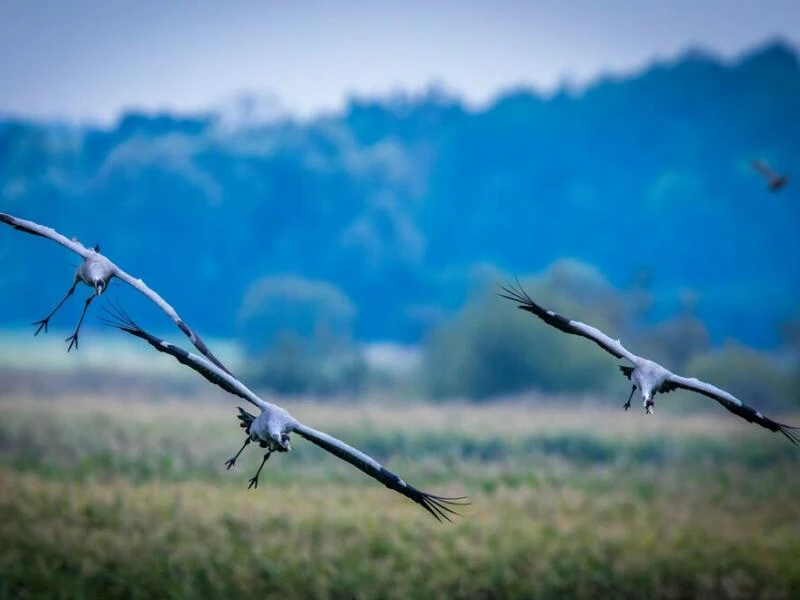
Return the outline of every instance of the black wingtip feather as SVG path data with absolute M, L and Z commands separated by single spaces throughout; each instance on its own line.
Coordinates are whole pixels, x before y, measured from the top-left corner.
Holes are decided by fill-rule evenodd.
M 777 429 L 781 433 L 795 445 L 800 445 L 800 427 L 791 426 L 779 423 L 776 423 Z
M 791 442 L 796 445 L 800 445 L 800 427 L 792 426 L 775 421 L 763 415 L 753 408 L 746 405 L 731 405 L 727 402 L 722 404 L 731 412 L 743 418 L 749 422 L 757 424 L 773 432 L 779 432 L 785 436 Z
M 524 310 L 533 314 L 551 326 L 565 333 L 572 334 L 576 333 L 573 328 L 569 319 L 536 303 L 524 289 L 521 284 L 517 276 L 515 276 L 516 289 L 511 285 L 506 286 L 502 285 L 499 286 L 503 293 L 498 293 L 499 296 L 513 301 L 518 303 L 518 308 Z
M 415 497 L 411 498 L 416 501 L 441 522 L 443 519 L 453 524 L 453 522 L 449 515 L 463 517 L 463 515 L 450 507 L 453 506 L 468 506 L 470 503 L 468 497 L 464 496 L 460 497 L 445 497 L 426 493 L 416 489 L 412 486 L 408 486 L 413 492 Z
M 470 504 L 467 497 L 445 497 L 427 493 L 418 489 L 399 478 L 397 475 L 382 467 L 380 474 L 384 477 L 384 485 L 391 489 L 400 493 L 420 505 L 430 513 L 439 521 L 445 520 L 452 523 L 448 513 L 460 517 L 463 516 L 449 506 L 462 506 Z
M 148 333 L 139 327 L 136 323 L 123 308 L 120 303 L 112 298 L 107 299 L 108 306 L 101 306 L 102 311 L 108 316 L 98 316 L 98 319 L 103 323 L 140 338 L 146 341 L 157 350 L 171 354 L 180 361 L 182 360 L 177 355 L 186 354 L 185 350 L 172 346 L 172 352 L 164 350 L 161 346 L 162 340 Z
M 523 288 L 517 276 L 515 276 L 515 280 L 516 288 L 513 287 L 513 284 L 503 285 L 499 285 L 499 287 L 503 293 L 498 293 L 499 296 L 521 304 L 518 308 L 525 309 L 531 306 L 537 306 L 536 304 Z
M 42 237 L 46 237 L 41 233 L 37 231 L 30 229 L 19 222 L 19 220 L 12 216 L 5 213 L 0 213 L 0 221 L 1 221 L 9 225 L 16 230 L 25 232 L 34 235 Z
M 99 316 L 98 319 L 105 324 L 135 335 L 143 331 L 135 322 L 124 309 L 119 302 L 109 297 L 107 301 L 106 305 L 101 306 L 101 309 L 106 316 Z
M 420 496 L 415 500 L 436 518 L 440 523 L 444 520 L 452 524 L 453 522 L 449 515 L 460 517 L 464 517 L 460 513 L 449 507 L 452 506 L 464 506 L 469 504 L 469 502 L 459 502 L 467 497 L 459 497 L 449 498 L 429 494 L 415 490 Z

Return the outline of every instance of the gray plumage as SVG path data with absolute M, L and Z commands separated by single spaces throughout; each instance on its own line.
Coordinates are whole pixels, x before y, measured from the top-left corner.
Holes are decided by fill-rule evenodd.
M 633 366 L 621 365 L 620 370 L 633 384 L 628 400 L 623 406 L 628 410 L 634 391 L 640 390 L 645 410 L 650 415 L 653 411 L 655 394 L 668 392 L 678 389 L 692 391 L 713 399 L 730 411 L 740 417 L 774 432 L 780 432 L 795 444 L 800 443 L 800 428 L 779 423 L 767 417 L 757 410 L 747 405 L 731 394 L 710 384 L 694 378 L 686 378 L 672 372 L 655 362 L 631 353 L 618 340 L 614 340 L 598 329 L 586 324 L 568 319 L 535 303 L 517 281 L 517 288 L 501 286 L 502 292 L 498 295 L 518 303 L 518 308 L 535 315 L 548 324 L 563 332 L 584 337 L 591 340 L 617 358 L 627 360 Z
M 105 310 L 109 317 L 102 320 L 108 324 L 130 334 L 145 340 L 156 349 L 172 356 L 181 363 L 200 373 L 204 378 L 232 394 L 244 399 L 260 410 L 257 417 L 239 408 L 239 419 L 247 434 L 246 440 L 236 455 L 226 462 L 228 468 L 232 467 L 248 443 L 255 442 L 266 449 L 266 453 L 254 477 L 250 479 L 249 487 L 257 487 L 259 475 L 266 461 L 273 452 L 286 452 L 291 450 L 290 434 L 295 433 L 349 463 L 386 486 L 419 504 L 439 520 L 450 520 L 448 514 L 457 515 L 448 505 L 465 504 L 466 498 L 448 498 L 434 495 L 421 491 L 409 484 L 368 455 L 332 436 L 304 425 L 294 418 L 284 409 L 261 399 L 237 379 L 208 360 L 144 331 L 117 305 L 112 305 L 112 310 Z
M 73 293 L 78 283 L 83 283 L 95 290 L 85 301 L 84 309 L 74 333 L 65 340 L 69 342 L 68 351 L 78 347 L 78 334 L 87 310 L 92 300 L 106 290 L 111 280 L 115 277 L 126 283 L 154 302 L 179 328 L 202 354 L 217 366 L 227 372 L 227 368 L 214 356 L 204 343 L 186 324 L 177 313 L 164 299 L 141 280 L 131 276 L 106 257 L 101 254 L 99 244 L 89 249 L 76 240 L 67 238 L 53 229 L 28 220 L 22 219 L 0 212 L 0 221 L 9 225 L 14 229 L 50 239 L 74 252 L 83 258 L 83 262 L 78 268 L 74 276 L 72 285 L 65 296 L 45 318 L 32 324 L 39 326 L 34 335 L 38 334 L 43 328 L 46 334 L 49 321 L 62 305 Z

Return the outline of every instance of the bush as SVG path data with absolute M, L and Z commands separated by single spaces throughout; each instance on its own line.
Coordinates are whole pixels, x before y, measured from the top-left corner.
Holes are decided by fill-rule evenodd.
M 258 358 L 252 361 L 250 378 L 257 386 L 266 388 L 275 393 L 292 395 L 303 394 L 314 394 L 324 396 L 339 394 L 359 395 L 367 383 L 368 373 L 366 362 L 358 349 L 352 344 L 329 346 L 321 342 L 319 333 L 310 339 L 304 338 L 295 331 L 283 330 L 277 337 L 275 344 Z
M 425 345 L 425 378 L 429 392 L 435 397 L 462 396 L 478 399 L 536 388 L 549 392 L 580 392 L 608 388 L 616 379 L 614 364 L 608 355 L 585 339 L 564 335 L 527 313 L 516 309 L 510 301 L 498 297 L 496 288 L 481 292 L 457 315 L 432 333 Z M 523 286 L 544 307 L 552 307 L 565 315 L 591 323 L 612 333 L 622 323 L 624 312 L 624 298 L 609 286 L 595 270 L 571 261 L 558 262 L 541 278 L 521 282 Z
M 685 312 L 643 330 L 636 336 L 629 349 L 633 352 L 649 358 L 676 372 L 683 372 L 692 359 L 709 350 L 710 346 L 710 337 L 706 328 L 693 314 Z
M 324 281 L 312 280 L 296 275 L 283 275 L 263 278 L 250 285 L 240 307 L 237 320 L 242 331 L 241 338 L 251 350 L 262 351 L 271 345 L 279 334 L 288 330 L 294 331 L 307 340 L 321 330 L 328 330 L 336 335 L 349 336 L 355 308 L 347 297 L 337 286 Z

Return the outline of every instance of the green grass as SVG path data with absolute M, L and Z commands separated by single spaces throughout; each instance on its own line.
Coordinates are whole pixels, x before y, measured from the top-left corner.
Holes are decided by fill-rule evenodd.
M 243 439 L 229 402 L 97 398 L 40 400 L 12 398 L 0 401 L 0 597 L 91 598 L 528 598 L 547 597 L 684 598 L 792 598 L 800 595 L 800 482 L 797 451 L 786 440 L 720 412 L 687 417 L 660 413 L 653 417 L 591 407 L 574 408 L 508 403 L 487 407 L 371 404 L 323 405 L 308 401 L 288 405 L 294 415 L 382 458 L 387 466 L 418 487 L 446 495 L 467 493 L 473 502 L 453 524 L 439 524 L 418 506 L 302 440 L 294 439 L 294 452 L 271 459 L 258 490 L 246 490 L 247 479 L 260 460 L 255 450 L 229 473 L 222 464 Z

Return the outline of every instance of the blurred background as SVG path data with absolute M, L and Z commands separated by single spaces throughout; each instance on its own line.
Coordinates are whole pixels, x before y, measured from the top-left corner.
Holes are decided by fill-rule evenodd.
M 658 397 L 655 418 L 620 410 L 629 390 L 613 359 L 588 341 L 563 335 L 497 296 L 498 286 L 519 279 L 529 293 L 547 307 L 601 328 L 635 352 L 718 385 L 779 420 L 800 425 L 800 191 L 800 3 L 789 1 L 441 2 L 428 6 L 396 2 L 137 2 L 0 0 L 0 210 L 50 226 L 101 251 L 161 294 L 244 382 L 314 427 L 327 430 L 373 455 L 414 485 L 436 493 L 471 496 L 473 504 L 455 526 L 440 527 L 420 509 L 307 443 L 268 463 L 258 491 L 243 489 L 261 457 L 252 450 L 231 473 L 222 464 L 241 442 L 233 400 L 181 365 L 99 323 L 103 298 L 90 307 L 78 350 L 67 354 L 65 343 L 91 290 L 82 285 L 37 338 L 30 323 L 45 316 L 69 288 L 79 258 L 48 240 L 0 229 L 0 594 L 4 597 L 250 597 L 598 597 L 791 597 L 800 595 L 800 486 L 797 451 L 785 439 L 735 417 L 707 398 L 678 393 Z M 119 281 L 107 291 L 144 327 L 188 348 L 189 343 L 159 310 Z M 791 180 L 775 194 L 750 163 L 758 158 Z

